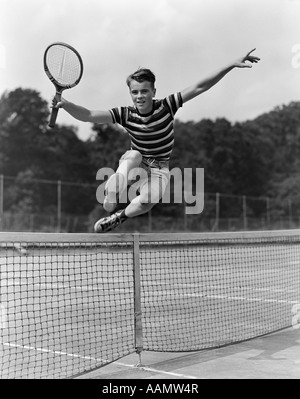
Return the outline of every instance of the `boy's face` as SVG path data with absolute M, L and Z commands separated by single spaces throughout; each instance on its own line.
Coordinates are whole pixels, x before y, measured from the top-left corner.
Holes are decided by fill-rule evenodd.
M 141 114 L 146 114 L 152 112 L 153 100 L 156 91 L 153 87 L 151 83 L 147 81 L 139 82 L 132 80 L 130 84 L 130 89 L 129 87 L 131 97 L 133 102 L 135 106 Z

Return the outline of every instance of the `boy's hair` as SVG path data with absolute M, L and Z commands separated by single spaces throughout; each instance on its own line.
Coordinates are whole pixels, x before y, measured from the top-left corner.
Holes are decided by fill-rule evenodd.
M 125 80 L 129 88 L 132 80 L 134 80 L 138 82 L 148 81 L 148 82 L 152 83 L 152 87 L 154 88 L 155 80 L 156 80 L 155 76 L 151 70 L 146 68 L 139 68 L 137 71 L 128 76 L 129 77 Z

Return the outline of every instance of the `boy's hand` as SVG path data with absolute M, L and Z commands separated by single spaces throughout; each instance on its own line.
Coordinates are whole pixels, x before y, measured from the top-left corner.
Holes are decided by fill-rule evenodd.
M 258 57 L 249 55 L 257 49 L 253 48 L 249 53 L 248 52 L 246 56 L 241 59 L 237 60 L 234 64 L 235 67 L 242 68 L 252 68 L 252 65 L 248 63 L 245 62 L 248 61 L 251 63 L 256 63 L 261 59 Z
M 52 106 L 51 104 L 50 108 L 63 108 L 63 105 L 66 101 L 62 98 L 59 99 L 59 102 L 56 96 L 54 96 L 52 100 Z

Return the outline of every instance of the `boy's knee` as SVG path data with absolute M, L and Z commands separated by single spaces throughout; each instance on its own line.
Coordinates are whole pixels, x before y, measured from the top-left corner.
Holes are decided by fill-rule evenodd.
M 143 211 L 145 212 L 149 212 L 155 205 L 154 203 L 147 203 L 140 201 L 140 205 Z
M 160 192 L 156 192 L 155 190 L 141 190 L 140 197 L 140 202 L 143 204 L 148 205 L 152 205 L 152 207 L 160 202 L 161 197 Z
M 123 175 L 117 172 L 110 176 L 107 181 L 105 187 L 105 191 L 109 192 L 113 192 L 117 193 L 123 190 L 124 188 L 125 183 L 125 179 Z
M 133 162 L 136 166 L 140 165 L 140 164 L 142 161 L 142 156 L 140 152 L 136 150 L 129 150 L 121 157 L 120 162 L 125 160 Z
M 141 192 L 140 197 L 140 202 L 143 206 L 147 206 L 151 208 L 150 209 L 157 204 L 160 200 L 159 196 L 154 195 L 156 194 L 150 193 L 145 193 Z

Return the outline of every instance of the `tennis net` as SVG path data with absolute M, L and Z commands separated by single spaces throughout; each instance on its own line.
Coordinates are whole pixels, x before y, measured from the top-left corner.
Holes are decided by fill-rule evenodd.
M 0 233 L 0 374 L 1 378 L 69 378 L 103 366 L 131 353 L 145 351 L 193 351 L 220 346 L 252 338 L 298 324 L 300 310 L 300 230 L 282 231 L 226 233 L 144 234 L 74 234 Z

